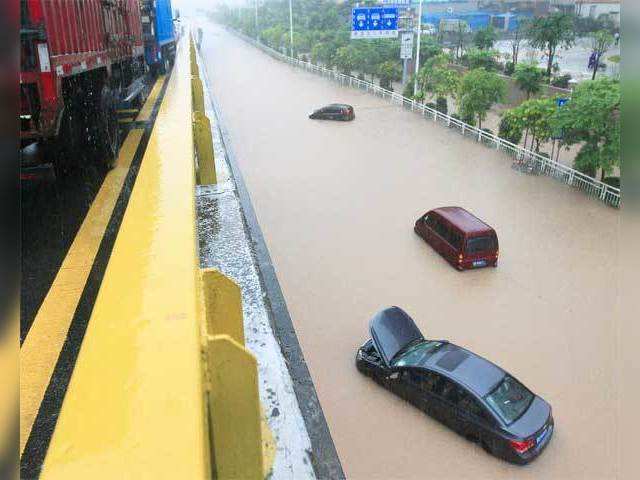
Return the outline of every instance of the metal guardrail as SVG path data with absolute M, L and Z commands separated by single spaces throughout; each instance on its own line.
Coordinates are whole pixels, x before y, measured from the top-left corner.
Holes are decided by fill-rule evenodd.
M 580 190 L 592 197 L 596 197 L 608 205 L 619 208 L 621 200 L 620 189 L 606 184 L 572 168 L 550 159 L 462 121 L 425 105 L 421 103 L 366 81 L 317 65 L 287 56 L 233 29 L 228 30 L 275 58 L 338 82 L 342 85 L 360 89 L 378 95 L 434 121 L 446 127 L 455 129 L 464 136 L 475 140 L 505 153 L 514 159 L 514 167 L 528 173 L 548 176 Z

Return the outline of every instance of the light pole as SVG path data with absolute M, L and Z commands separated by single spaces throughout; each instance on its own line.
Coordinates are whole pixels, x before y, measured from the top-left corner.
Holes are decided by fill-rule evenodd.
M 289 0 L 289 6 L 290 26 L 290 56 L 293 57 L 293 30 L 292 9 L 292 0 Z
M 418 75 L 420 59 L 420 55 L 421 33 L 422 33 L 421 28 L 422 8 L 423 0 L 420 0 L 419 4 L 418 15 L 417 43 L 416 56 L 415 68 L 414 81 L 414 97 L 417 93 L 418 87 Z

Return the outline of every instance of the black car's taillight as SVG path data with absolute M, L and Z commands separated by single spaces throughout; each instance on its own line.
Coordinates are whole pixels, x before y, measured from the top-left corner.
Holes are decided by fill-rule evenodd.
M 526 439 L 528 440 L 520 441 L 510 441 L 511 446 L 516 452 L 521 454 L 526 452 L 535 446 L 535 440 L 533 439 Z

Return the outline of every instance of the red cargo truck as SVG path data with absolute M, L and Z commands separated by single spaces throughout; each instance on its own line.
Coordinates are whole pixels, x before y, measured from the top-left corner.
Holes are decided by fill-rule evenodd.
M 134 101 L 144 88 L 144 46 L 142 36 L 139 0 L 21 0 L 21 63 L 20 82 L 21 104 L 21 142 L 23 146 L 37 141 L 44 146 L 48 156 L 59 166 L 76 165 L 86 152 L 91 152 L 100 160 L 110 165 L 118 154 L 119 140 L 116 106 L 122 101 Z

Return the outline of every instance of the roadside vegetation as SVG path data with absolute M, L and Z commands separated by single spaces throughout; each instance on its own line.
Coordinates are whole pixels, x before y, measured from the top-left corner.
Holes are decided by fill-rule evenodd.
M 521 21 L 507 38 L 511 52 L 506 55 L 493 48 L 500 34 L 491 27 L 473 32 L 463 20 L 446 31 L 422 37 L 419 70 L 417 74 L 417 90 L 414 96 L 414 76 L 404 85 L 404 95 L 480 128 L 494 105 L 505 101 L 509 77 L 523 93 L 525 100 L 517 106 L 502 113 L 497 135 L 515 144 L 519 144 L 556 160 L 562 148 L 578 147 L 573 167 L 584 173 L 605 178 L 619 167 L 620 127 L 619 123 L 620 87 L 617 81 L 606 78 L 596 78 L 600 61 L 619 62 L 619 58 L 605 57 L 614 42 L 614 26 L 608 18 L 587 19 L 557 12 L 548 16 Z M 293 45 L 290 45 L 288 1 L 270 2 L 260 5 L 257 26 L 254 5 L 239 8 L 220 5 L 212 15 L 215 19 L 284 53 L 375 83 L 389 90 L 403 77 L 399 42 L 395 39 L 350 40 L 351 3 L 328 0 L 296 0 L 293 5 L 294 23 Z M 595 64 L 592 79 L 578 85 L 566 104 L 560 107 L 546 85 L 568 88 L 572 76 L 559 74 L 557 55 L 560 49 L 572 47 L 578 37 L 589 37 Z M 546 67 L 541 68 L 529 58 L 523 58 L 521 50 L 524 45 L 534 48 L 546 56 Z

